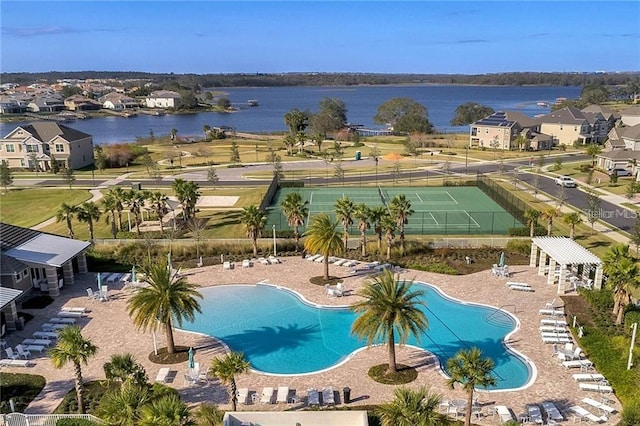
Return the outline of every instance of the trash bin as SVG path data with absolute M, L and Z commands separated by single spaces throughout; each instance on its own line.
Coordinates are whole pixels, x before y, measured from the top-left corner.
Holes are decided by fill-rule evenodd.
M 361 160 L 361 155 L 362 157 L 361 151 L 356 151 L 355 154 L 355 160 Z
M 350 393 L 351 389 L 348 387 L 344 387 L 343 390 L 343 403 L 348 404 L 346 403 L 350 403 Z

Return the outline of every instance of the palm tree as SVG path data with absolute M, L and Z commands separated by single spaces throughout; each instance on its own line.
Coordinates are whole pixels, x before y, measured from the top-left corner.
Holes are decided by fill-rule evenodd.
M 404 255 L 405 226 L 408 222 L 409 217 L 415 212 L 411 207 L 411 202 L 406 198 L 404 194 L 399 194 L 392 199 L 389 205 L 389 208 L 392 216 L 395 217 L 400 235 L 400 245 L 401 255 Z
M 371 214 L 371 210 L 365 203 L 361 203 L 355 206 L 354 215 L 353 213 L 354 218 L 358 220 L 358 227 L 361 233 L 361 244 L 362 256 L 367 256 L 367 247 L 366 232 L 370 227 Z
M 215 405 L 207 403 L 201 403 L 198 407 L 194 413 L 193 413 L 197 426 L 218 426 L 223 424 L 224 411 L 221 410 Z
M 62 368 L 71 362 L 74 366 L 75 386 L 79 413 L 84 415 L 83 381 L 81 364 L 87 365 L 89 358 L 95 355 L 98 349 L 90 340 L 83 337 L 79 326 L 68 326 L 61 329 L 58 333 L 57 345 L 50 350 L 49 355 L 55 368 Z
M 608 278 L 607 284 L 614 289 L 614 303 L 613 314 L 616 315 L 616 324 L 621 324 L 624 317 L 625 307 L 631 303 L 631 297 L 635 289 L 640 286 L 639 270 L 638 266 L 629 253 L 629 245 L 617 244 L 609 249 L 603 257 L 603 270 Z
M 435 426 L 448 424 L 448 420 L 437 412 L 441 401 L 441 396 L 436 393 L 431 393 L 426 387 L 422 386 L 416 390 L 409 389 L 405 387 L 397 387 L 394 391 L 394 400 L 390 402 L 379 405 L 376 411 L 380 417 L 382 426 Z
M 163 260 L 157 262 L 146 264 L 142 269 L 150 286 L 141 288 L 127 301 L 128 312 L 136 326 L 144 331 L 165 328 L 168 354 L 174 353 L 175 349 L 172 326 L 174 321 L 181 327 L 183 320 L 194 321 L 196 312 L 201 313 L 201 308 L 197 299 L 203 296 L 196 290 L 196 286 L 190 283 L 183 277 L 179 277 L 169 269 L 167 261 Z
M 375 278 L 372 282 L 357 293 L 365 300 L 356 303 L 349 308 L 354 312 L 361 314 L 353 323 L 351 331 L 358 336 L 366 339 L 367 347 L 385 340 L 388 346 L 389 362 L 387 374 L 393 374 L 397 373 L 395 349 L 395 338 L 397 333 L 398 345 L 404 345 L 412 334 L 418 341 L 428 326 L 428 321 L 420 307 L 425 306 L 425 302 L 421 299 L 424 294 L 423 290 L 413 290 L 413 281 L 401 280 L 389 270 L 386 270 Z
M 307 230 L 304 235 L 307 237 L 304 244 L 305 250 L 310 253 L 321 253 L 324 257 L 324 279 L 329 281 L 329 264 L 328 260 L 329 256 L 336 254 L 342 250 L 343 244 L 337 229 L 337 222 L 333 222 L 327 213 L 321 213 L 313 218 Z
M 573 212 L 571 213 L 567 213 L 563 215 L 563 222 L 569 225 L 570 227 L 570 238 L 573 239 L 575 238 L 575 226 L 581 223 L 582 223 L 582 219 L 578 213 L 577 212 Z
M 117 201 L 113 194 L 108 192 L 101 201 L 106 213 L 108 212 L 109 214 L 105 216 L 105 221 L 110 224 L 112 237 L 116 240 L 118 231 L 117 224 L 117 218 L 116 214 L 117 210 Z
M 90 240 L 94 240 L 94 221 L 98 221 L 101 216 L 101 212 L 98 206 L 94 202 L 88 201 L 82 204 L 77 210 L 77 219 L 82 222 L 86 222 L 89 232 Z
M 131 190 L 126 192 L 124 202 L 128 207 L 130 212 L 133 213 L 136 229 L 137 234 L 140 235 L 140 230 L 139 225 L 141 221 L 140 218 L 141 212 L 145 202 L 148 197 L 149 193 L 148 191 L 140 191 L 131 189 Z
M 137 384 L 130 380 L 126 380 L 121 387 L 108 391 L 100 401 L 100 403 L 97 414 L 100 418 L 107 421 L 109 425 L 120 426 L 136 426 L 139 420 L 141 408 L 151 402 L 153 397 L 150 387 Z
M 174 141 L 178 132 L 179 131 L 175 128 L 172 128 L 170 131 L 170 140 L 173 141 Z
M 263 228 L 266 224 L 267 218 L 259 208 L 255 205 L 251 205 L 243 209 L 240 220 L 245 226 L 248 238 L 251 238 L 253 246 L 253 253 L 256 257 L 258 253 L 257 244 L 257 239 L 261 236 Z
M 163 219 L 169 211 L 168 204 L 169 197 L 161 192 L 157 191 L 149 194 L 148 199 L 151 205 L 152 209 L 158 218 L 159 223 L 161 232 L 163 232 Z
M 300 236 L 298 226 L 303 226 L 308 213 L 308 201 L 304 201 L 299 192 L 292 192 L 287 195 L 281 205 L 281 209 L 287 220 L 288 225 L 294 229 L 294 237 L 296 245 L 296 250 L 298 249 Z
M 559 211 L 558 209 L 553 207 L 549 207 L 542 212 L 541 215 L 542 218 L 547 221 L 547 236 L 551 236 L 553 223 L 554 218 L 559 216 Z
M 390 215 L 384 215 L 380 223 L 380 227 L 381 231 L 385 233 L 386 239 L 387 250 L 386 255 L 386 259 L 389 260 L 391 259 L 391 249 L 395 238 L 395 234 L 397 223 Z
M 243 354 L 238 352 L 232 352 L 221 358 L 213 358 L 210 370 L 211 374 L 218 378 L 225 384 L 229 384 L 232 407 L 232 411 L 236 411 L 237 407 L 237 390 L 235 378 L 238 374 L 243 374 L 249 371 L 250 366 L 249 362 L 245 359 Z
M 525 211 L 524 216 L 526 220 L 527 224 L 530 228 L 530 236 L 532 239 L 535 235 L 535 227 L 537 226 L 539 217 L 540 217 L 540 212 L 537 210 L 533 209 L 529 209 Z
M 68 234 L 69 238 L 73 239 L 75 235 L 74 234 L 72 226 L 72 221 L 74 216 L 78 211 L 77 207 L 67 204 L 63 202 L 59 208 L 56 213 L 56 222 L 66 221 L 66 223 L 68 230 Z
M 113 197 L 113 203 L 117 212 L 118 218 L 118 230 L 122 231 L 123 227 L 122 226 L 122 212 L 124 208 L 124 203 L 126 196 L 126 191 L 123 187 L 117 186 L 109 190 L 105 196 L 106 197 Z
M 134 356 L 130 353 L 126 353 L 124 354 L 116 354 L 112 355 L 109 361 L 103 365 L 106 379 L 112 381 L 123 383 L 128 380 L 136 385 L 143 386 L 149 381 L 145 371 L 144 367 L 136 361 Z
M 370 219 L 375 232 L 377 236 L 377 248 L 379 253 L 381 253 L 382 247 L 382 236 L 383 232 L 382 223 L 384 217 L 388 215 L 388 210 L 383 206 L 379 206 L 371 208 L 371 215 Z
M 343 197 L 337 200 L 335 204 L 335 209 L 338 220 L 342 223 L 343 227 L 344 249 L 345 253 L 348 249 L 349 228 L 353 223 L 354 205 L 352 201 L 344 194 Z
M 195 217 L 195 208 L 198 198 L 202 195 L 198 192 L 199 188 L 199 185 L 192 181 L 187 181 L 179 178 L 174 181 L 172 187 L 178 200 L 181 204 L 183 209 L 183 219 L 186 223 L 192 216 Z
M 497 385 L 496 379 L 492 372 L 494 365 L 492 358 L 483 358 L 481 350 L 476 347 L 469 349 L 463 349 L 456 353 L 456 355 L 447 361 L 447 371 L 450 376 L 448 383 L 452 390 L 456 384 L 461 384 L 463 388 L 468 394 L 467 409 L 465 415 L 465 425 L 470 426 L 471 413 L 473 405 L 473 400 L 474 390 L 476 386 L 487 387 Z
M 193 425 L 194 423 L 191 419 L 190 410 L 186 404 L 180 398 L 177 394 L 168 394 L 160 397 L 143 406 L 140 411 L 140 419 L 136 426 L 182 426 Z
M 599 145 L 594 143 L 590 143 L 592 144 L 587 145 L 585 151 L 586 154 L 592 157 L 592 167 L 595 167 L 596 162 L 596 158 L 602 151 L 602 147 Z

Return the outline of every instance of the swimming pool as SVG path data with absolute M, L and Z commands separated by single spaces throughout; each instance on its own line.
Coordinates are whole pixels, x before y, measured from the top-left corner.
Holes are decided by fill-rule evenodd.
M 351 335 L 350 328 L 357 315 L 344 308 L 319 307 L 305 302 L 296 293 L 269 285 L 230 285 L 202 288 L 202 314 L 197 314 L 194 321 L 183 323 L 183 330 L 201 333 L 219 338 L 233 350 L 243 352 L 255 370 L 270 374 L 308 374 L 331 368 L 346 360 L 352 353 L 366 346 L 364 342 Z M 507 390 L 520 388 L 527 385 L 533 374 L 532 366 L 520 356 L 507 349 L 503 342 L 504 338 L 518 327 L 516 318 L 496 308 L 457 301 L 447 297 L 431 285 L 415 282 L 425 293 L 426 307 L 422 307 L 429 321 L 429 328 L 419 343 L 412 337 L 407 344 L 423 348 L 435 354 L 443 366 L 459 349 L 476 346 L 494 360 L 498 386 L 494 389 Z

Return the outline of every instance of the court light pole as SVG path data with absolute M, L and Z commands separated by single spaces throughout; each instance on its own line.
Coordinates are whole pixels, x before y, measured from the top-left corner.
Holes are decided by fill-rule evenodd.
M 272 226 L 273 236 L 273 240 L 274 256 L 277 256 L 276 238 L 276 226 L 274 223 Z
M 468 154 L 469 146 L 465 145 L 465 174 L 469 173 L 468 172 Z

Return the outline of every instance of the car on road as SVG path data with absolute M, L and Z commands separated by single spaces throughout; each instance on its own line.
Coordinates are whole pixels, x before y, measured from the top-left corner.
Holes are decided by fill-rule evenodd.
M 607 172 L 608 175 L 613 176 L 623 177 L 624 176 L 630 176 L 632 175 L 631 171 L 628 170 L 623 168 L 612 168 L 614 169 L 609 169 Z
M 576 187 L 577 185 L 574 179 L 568 176 L 560 176 L 555 178 L 555 184 L 558 185 L 565 187 Z

